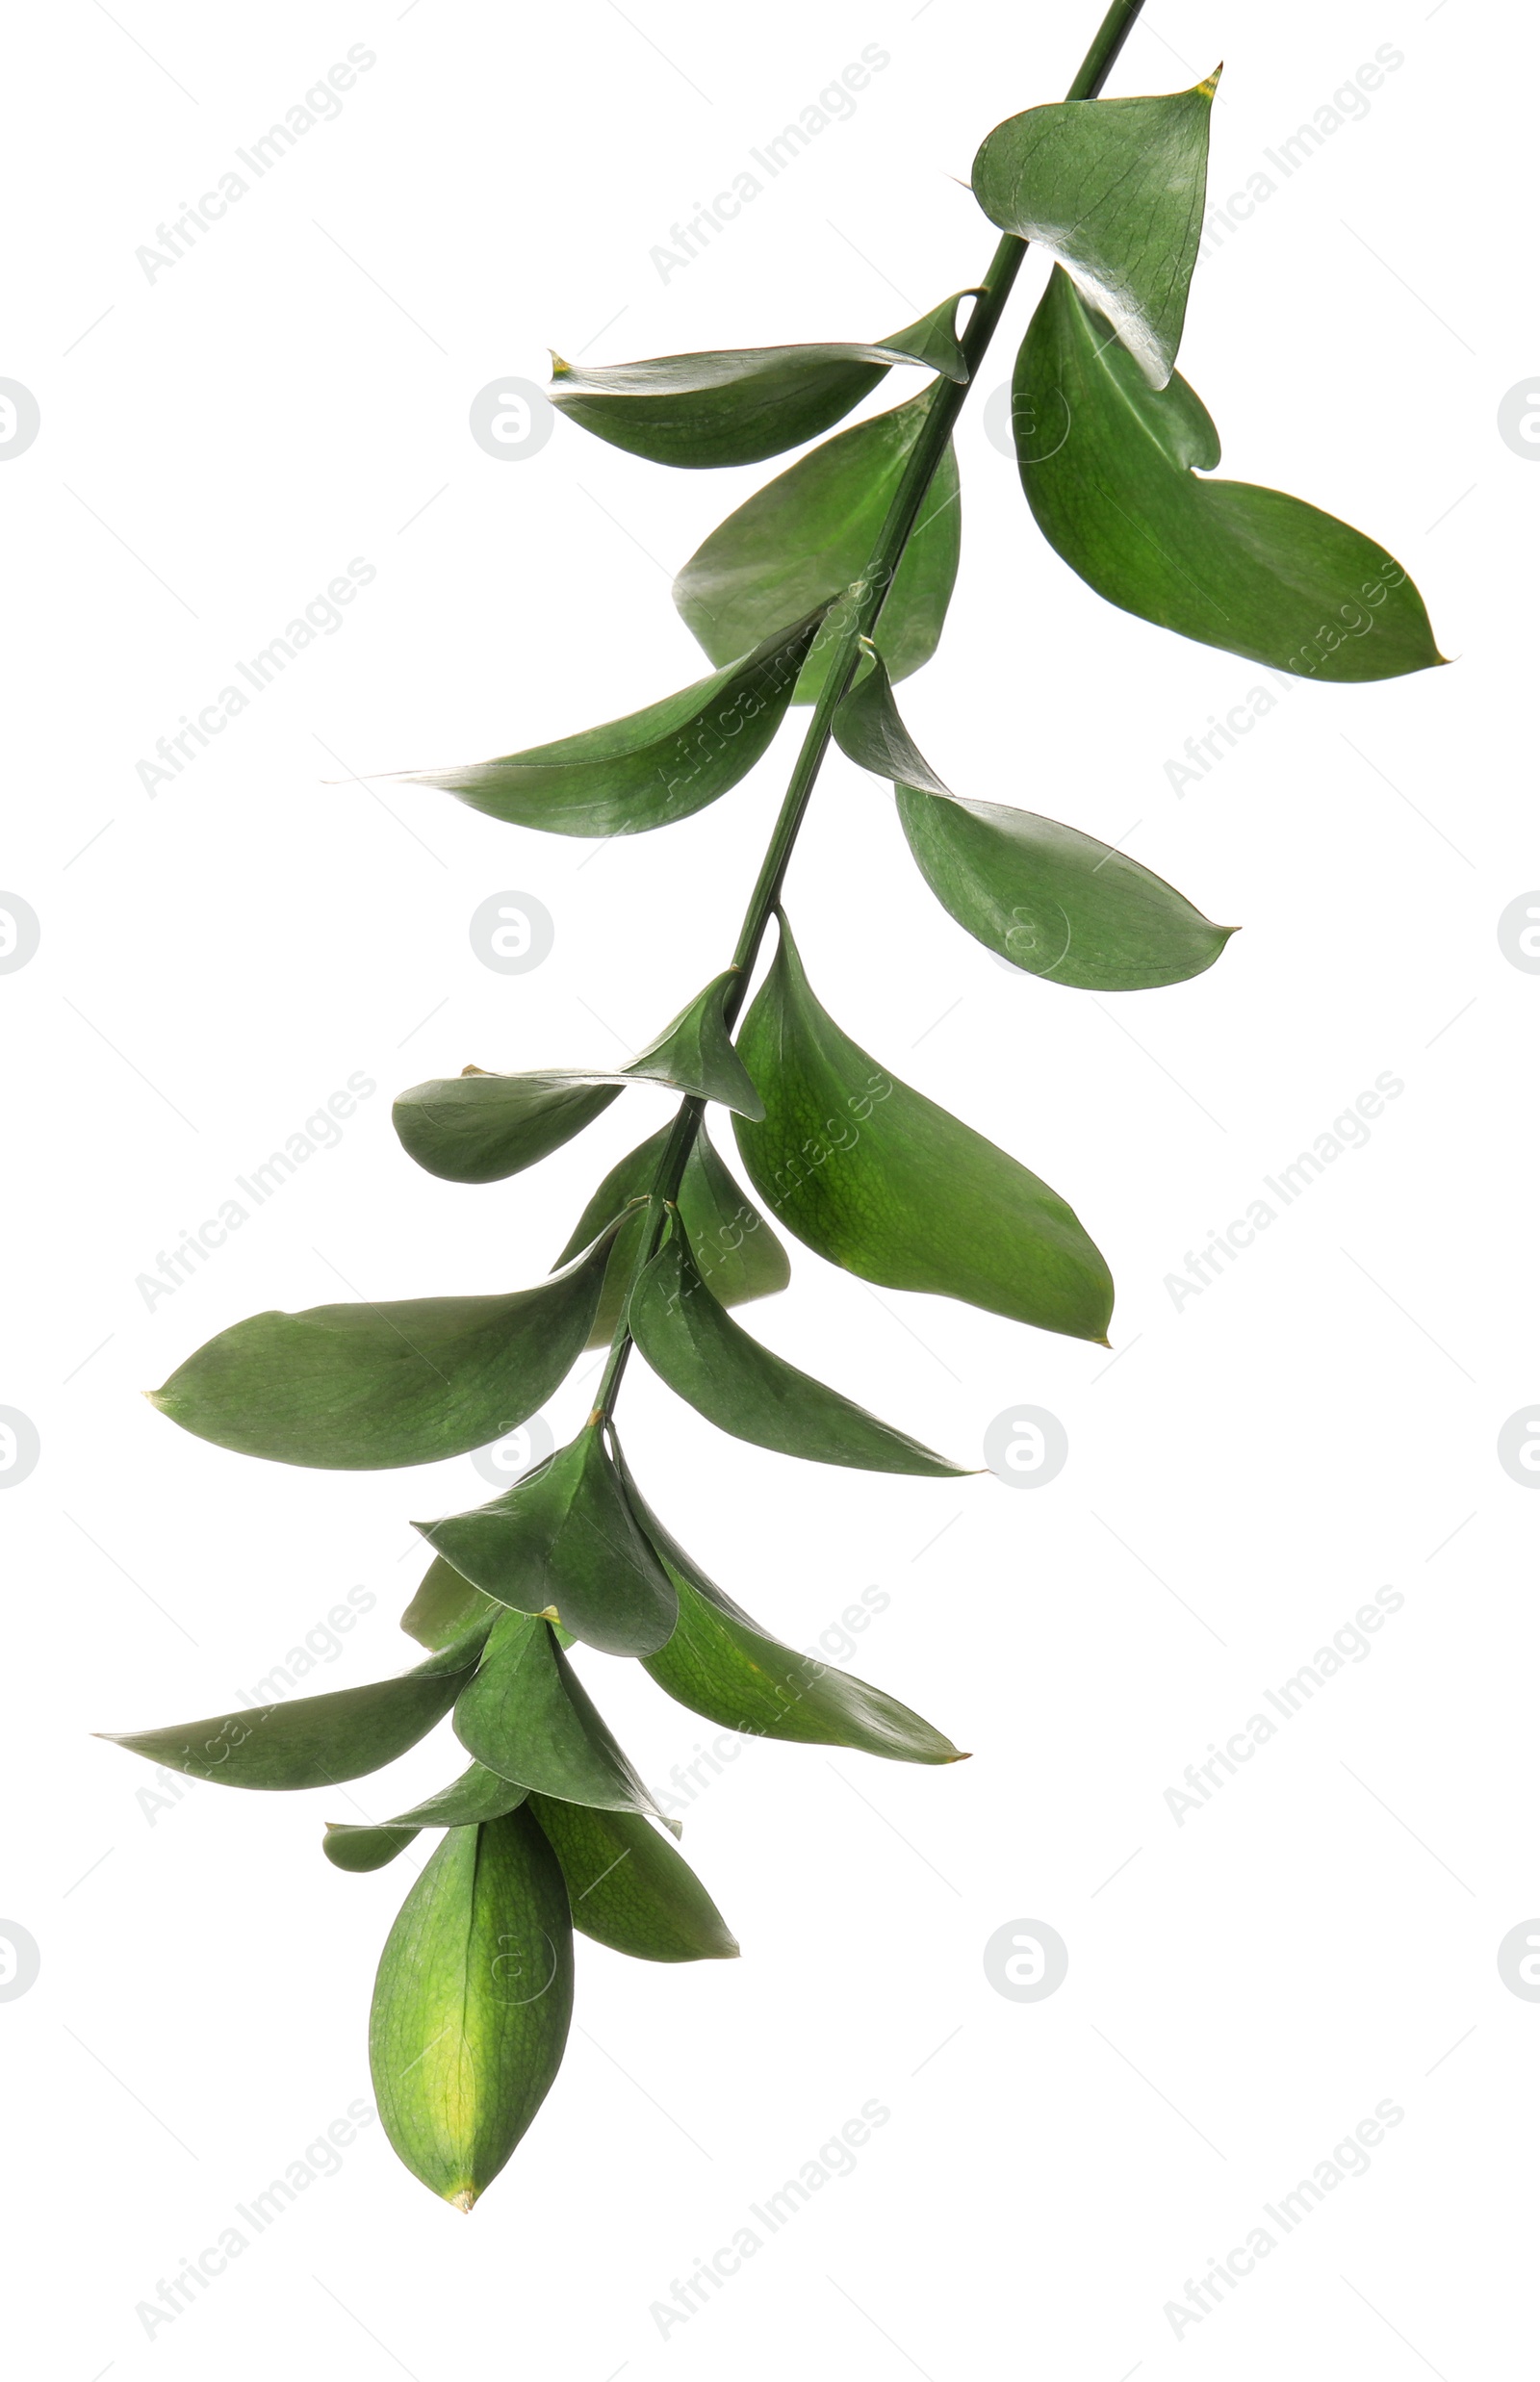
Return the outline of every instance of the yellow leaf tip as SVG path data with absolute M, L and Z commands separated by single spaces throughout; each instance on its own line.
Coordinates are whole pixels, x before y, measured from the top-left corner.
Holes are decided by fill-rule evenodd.
M 553 348 L 549 348 L 548 353 L 552 356 L 552 378 L 572 373 L 573 366 Z
M 1222 60 L 1208 77 L 1203 80 L 1196 88 L 1196 94 L 1212 98 L 1215 94 L 1223 69 Z
M 466 2186 L 453 2192 L 445 2195 L 449 2205 L 469 2216 L 475 2204 L 478 2194 L 473 2186 Z

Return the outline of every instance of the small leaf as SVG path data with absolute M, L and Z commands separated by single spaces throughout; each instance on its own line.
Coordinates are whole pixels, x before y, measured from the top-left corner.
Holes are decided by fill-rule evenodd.
M 830 343 L 674 355 L 609 367 L 575 367 L 555 358 L 550 400 L 558 410 L 608 443 L 653 461 L 691 470 L 755 464 L 815 437 L 844 416 L 897 365 L 917 365 L 965 382 L 967 370 L 954 328 L 959 296 L 952 296 L 919 322 L 874 346 Z
M 825 442 L 751 498 L 711 534 L 674 581 L 675 601 L 690 630 L 717 662 L 815 604 L 826 607 L 863 573 L 930 405 L 930 391 Z M 939 638 L 957 572 L 959 553 L 959 479 L 950 447 L 928 490 L 880 617 L 876 638 L 894 680 L 910 675 L 929 659 Z M 834 639 L 816 641 L 798 680 L 794 702 L 814 702 L 829 666 Z
M 393 1107 L 393 1123 L 402 1145 L 414 1161 L 440 1179 L 480 1184 L 500 1180 L 528 1167 L 581 1131 L 631 1082 L 653 1083 L 761 1116 L 762 1104 L 731 1039 L 723 1015 L 723 1002 L 738 971 L 730 968 L 710 983 L 633 1062 L 617 1070 L 548 1070 L 500 1075 L 473 1067 L 457 1078 L 428 1080 L 399 1094 Z
M 899 713 L 886 669 L 869 639 L 860 640 L 865 667 L 835 709 L 833 725 L 834 739 L 850 759 L 872 774 L 949 799 L 950 790 L 917 750 Z
M 344 1782 L 384 1767 L 420 1741 L 451 1706 L 473 1675 L 488 1633 L 484 1626 L 399 1678 L 277 1704 L 228 1713 L 193 1723 L 131 1733 L 101 1732 L 106 1739 L 159 1764 L 206 1780 L 246 1789 L 291 1791 Z
M 591 1938 L 629 1957 L 668 1962 L 737 1957 L 739 1948 L 708 1894 L 681 1857 L 642 1818 L 632 1813 L 604 1811 L 533 1796 L 529 1809 L 547 1834 L 563 1869 L 575 1927 Z
M 455 1706 L 454 1732 L 479 1764 L 517 1785 L 559 1800 L 605 1809 L 658 1813 L 654 1799 L 604 1724 L 545 1621 L 509 1612 L 495 1625 L 482 1666 Z
M 189 1432 L 244 1454 L 322 1469 L 381 1469 L 428 1463 L 488 1446 L 537 1412 L 561 1383 L 586 1341 L 603 1284 L 608 1245 L 598 1242 L 583 1257 L 532 1289 L 503 1294 L 320 1307 L 295 1314 L 267 1312 L 226 1329 L 188 1358 L 150 1401 Z
M 695 1138 L 680 1187 L 679 1205 L 700 1269 L 723 1306 L 736 1306 L 782 1291 L 790 1279 L 790 1266 L 783 1246 L 722 1161 L 702 1123 Z M 584 1246 L 633 1199 L 646 1199 L 673 1127 L 667 1124 L 615 1165 L 590 1201 L 558 1265 L 568 1262 L 568 1252 Z M 649 1213 L 638 1205 L 623 1216 L 588 1346 L 608 1345 L 617 1327 Z
M 629 1320 L 635 1345 L 668 1386 L 720 1428 L 756 1445 L 814 1461 L 930 1477 L 960 1476 L 963 1471 L 781 1358 L 739 1328 L 703 1282 L 680 1230 L 676 1229 L 649 1265 L 629 1300 Z
M 1042 1328 L 1104 1343 L 1114 1288 L 1104 1261 L 1067 1204 L 1018 1162 L 888 1073 L 840 1031 L 811 992 L 783 916 L 778 954 L 745 1022 L 740 1045 L 768 1108 L 764 1125 L 737 1124 L 739 1147 L 752 1181 L 771 1211 L 829 1261 L 877 1284 L 950 1296 Z
M 505 1815 L 525 1800 L 526 1790 L 474 1763 L 460 1778 L 444 1790 L 391 1822 L 369 1825 L 327 1823 L 322 1849 L 335 1866 L 352 1873 L 370 1872 L 387 1864 L 425 1828 L 465 1827 Z
M 1216 71 L 1195 89 L 1172 94 L 1042 105 L 1004 121 L 987 137 L 974 162 L 972 188 L 987 216 L 1001 228 L 1044 248 L 1071 273 L 1091 303 L 1101 311 L 1152 387 L 1165 388 L 1174 368 L 1201 231 Z
M 499 1618 L 499 1608 L 441 1557 L 434 1558 L 401 1619 L 400 1627 L 421 1644 L 436 1651 L 449 1646 L 483 1620 L 489 1623 Z
M 380 1961 L 371 2016 L 370 2054 L 374 2093 L 386 2136 L 408 2169 L 433 2191 L 466 2212 L 510 2158 L 555 2079 L 570 2025 L 574 1983 L 571 1921 L 560 1867 L 542 1831 L 526 1809 L 477 1827 L 452 1830 L 437 1849 L 395 1921 Z
M 579 837 L 603 838 L 652 831 L 688 817 L 719 798 L 747 776 L 771 744 L 822 618 L 824 605 L 805 605 L 791 628 L 783 611 L 730 651 L 713 647 L 711 658 L 724 664 L 715 674 L 634 713 L 545 745 L 476 764 L 398 774 L 398 781 L 439 786 L 474 808 L 505 822 Z
M 633 1655 L 648 1653 L 666 1641 L 674 1620 L 673 1591 L 634 1521 L 598 1423 L 590 1422 L 578 1437 L 490 1503 L 474 1511 L 413 1525 L 458 1570 L 492 1598 L 521 1613 L 552 1615 L 578 1639 L 609 1653 Z
M 1056 267 L 1022 345 L 1014 384 L 1013 412 L 1022 481 L 1039 526 L 1060 556 L 1106 601 L 1181 635 L 1300 676 L 1345 684 L 1388 679 L 1442 663 L 1422 600 L 1402 567 L 1377 544 L 1337 519 L 1285 494 L 1246 483 L 1194 478 L 1219 462 L 1219 435 L 1199 400 L 1178 374 L 1163 392 L 1150 391 L 1132 361 Z
M 631 1501 L 679 1591 L 679 1625 L 666 1649 L 644 1661 L 644 1669 L 674 1699 L 723 1727 L 782 1741 L 840 1746 L 886 1758 L 938 1765 L 968 1758 L 920 1716 L 876 1688 L 773 1640 L 706 1576 L 646 1507 L 627 1475 Z

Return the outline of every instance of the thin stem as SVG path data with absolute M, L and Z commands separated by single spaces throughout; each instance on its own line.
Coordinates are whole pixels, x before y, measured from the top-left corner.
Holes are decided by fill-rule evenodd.
M 963 383 L 938 378 L 866 569 L 831 609 L 816 643 L 829 646 L 830 659 L 742 924 L 732 964 L 738 974 L 725 996 L 724 1014 L 730 1031 L 738 1016 L 767 927 L 779 904 L 787 867 L 832 737 L 834 718 L 859 665 L 860 640 L 871 635 L 953 432 L 1025 257 L 1028 243 L 1009 233 L 999 241 L 960 342 L 969 376 Z M 654 1176 L 651 1209 L 591 1419 L 608 1421 L 631 1345 L 627 1317 L 630 1292 L 662 1242 L 667 1203 L 676 1199 L 704 1115 L 705 1102 L 692 1096 L 682 1103 Z M 1143 0 L 1114 0 L 1065 96 L 1069 101 L 1091 100 L 1099 93 L 1143 5 Z

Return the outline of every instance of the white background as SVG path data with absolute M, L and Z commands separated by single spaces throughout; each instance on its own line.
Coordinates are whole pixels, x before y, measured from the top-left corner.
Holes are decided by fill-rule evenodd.
M 494 462 L 468 436 L 469 402 L 495 375 L 706 346 L 886 333 L 977 273 L 993 242 L 964 185 L 990 123 L 1067 86 L 1092 10 L 627 7 L 67 5 L 15 21 L 4 135 L 10 294 L 0 370 L 37 393 L 42 433 L 2 472 L 8 827 L 0 880 L 41 918 L 38 956 L 1 982 L 12 1198 L 0 1398 L 37 1422 L 42 1460 L 1 1499 L 10 1601 L 4 1916 L 40 1944 L 39 1981 L 2 2006 L 16 2369 L 69 2378 L 181 2374 L 893 2375 L 1490 2377 L 1531 2334 L 1539 2008 L 1503 1987 L 1498 1941 L 1536 1911 L 1532 1500 L 1497 1464 L 1498 1429 L 1535 1391 L 1531 1101 L 1539 983 L 1502 956 L 1497 917 L 1539 880 L 1527 672 L 1537 471 L 1498 437 L 1499 401 L 1538 361 L 1527 296 L 1534 38 L 1523 13 L 1366 0 L 1266 11 L 1155 0 L 1111 88 L 1176 89 L 1225 60 L 1210 195 L 1269 170 L 1278 188 L 1198 269 L 1182 363 L 1226 436 L 1226 467 L 1345 513 L 1405 561 L 1457 666 L 1359 690 L 1299 684 L 1180 799 L 1165 766 L 1263 674 L 1104 606 L 1043 548 L 976 401 L 962 418 L 964 562 L 940 657 L 905 691 L 915 737 L 962 793 L 1031 806 L 1116 840 L 1242 934 L 1214 971 L 1180 988 L 1103 999 L 1008 975 L 930 900 L 880 786 L 830 761 L 787 896 L 814 987 L 863 1046 L 1027 1162 L 1072 1200 L 1116 1274 L 1116 1359 L 937 1300 L 874 1293 L 796 1248 L 790 1293 L 751 1318 L 767 1341 L 926 1439 L 968 1457 L 1002 1408 L 1028 1399 L 1065 1420 L 1069 1466 L 1040 1492 L 826 1473 L 725 1440 L 633 1367 L 620 1422 L 650 1499 L 735 1597 L 800 1646 L 873 1584 L 887 1596 L 854 1662 L 974 1751 L 942 1772 L 753 1742 L 687 1813 L 685 1848 L 743 1941 L 740 1963 L 649 1969 L 582 1942 L 571 2051 L 534 2130 L 469 2223 L 424 2193 L 372 2127 L 189 2308 L 147 2338 L 140 2304 L 362 2094 L 370 1980 L 409 1865 L 347 1879 L 318 1849 L 337 1796 L 142 1798 L 152 1773 L 89 1734 L 227 1710 L 354 1586 L 375 1603 L 309 1685 L 367 1680 L 411 1659 L 395 1624 L 422 1568 L 405 1518 L 485 1496 L 469 1459 L 408 1477 L 262 1468 L 180 1434 L 137 1398 L 219 1327 L 265 1307 L 517 1287 L 544 1271 L 602 1169 L 668 1113 L 641 1090 L 531 1175 L 477 1191 L 418 1173 L 393 1140 L 389 1094 L 427 1074 L 623 1057 L 726 960 L 797 730 L 739 791 L 669 832 L 596 848 L 499 827 L 430 790 L 361 784 L 365 774 L 510 750 L 635 707 L 700 674 L 667 577 L 760 478 L 659 472 L 560 424 L 538 455 Z M 152 800 L 136 767 L 357 555 L 377 573 L 343 620 Z M 664 281 L 649 252 L 872 42 L 891 64 L 712 248 Z M 180 261 L 148 278 L 135 252 L 357 42 L 376 57 L 345 102 Z M 358 1069 L 378 1093 L 193 1279 L 149 1307 L 136 1281 Z M 1253 1762 L 1178 1827 L 1166 1793 L 1387 1582 L 1404 1606 Z M 651 2307 L 872 2098 L 889 2122 L 708 2305 L 662 2337 Z M 1386 1070 L 1405 1091 L 1227 1274 L 1178 1309 L 1165 1281 Z M 1214 2311 L 1177 2337 L 1164 2309 L 1385 2099 L 1405 2113 L 1383 2145 Z M 626 1664 L 581 1665 L 643 1772 L 659 1783 L 711 1733 Z M 555 950 L 527 977 L 493 975 L 469 947 L 471 910 L 508 888 L 548 906 Z M 1263 158 L 1387 42 L 1404 56 L 1372 104 L 1285 182 Z M 991 1989 L 985 1941 L 1033 1916 L 1068 1942 L 1067 1983 L 1035 2006 Z M 356 1794 L 383 1814 L 453 1775 L 448 1730 Z M 1033 264 L 977 393 L 998 389 L 1041 273 Z

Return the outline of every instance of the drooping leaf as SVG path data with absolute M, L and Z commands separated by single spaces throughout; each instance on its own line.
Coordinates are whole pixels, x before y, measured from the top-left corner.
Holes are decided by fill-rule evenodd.
M 777 957 L 744 1024 L 740 1045 L 768 1108 L 764 1124 L 737 1123 L 739 1147 L 752 1181 L 769 1209 L 822 1256 L 869 1281 L 900 1289 L 933 1292 L 1053 1331 L 1103 1343 L 1114 1290 L 1105 1263 L 1070 1208 L 1029 1169 L 882 1067 L 842 1033 L 813 996 L 783 916 Z
M 413 1524 L 451 1565 L 495 1600 L 521 1613 L 553 1616 L 578 1639 L 613 1654 L 643 1655 L 665 1642 L 674 1623 L 673 1590 L 632 1517 L 600 1426 L 591 1421 L 576 1438 L 489 1503 L 474 1511 Z
M 484 1619 L 490 1623 L 498 1618 L 500 1608 L 441 1557 L 434 1558 L 401 1618 L 400 1628 L 423 1645 L 436 1651 L 451 1644 Z
M 290 1791 L 345 1782 L 384 1767 L 422 1739 L 451 1706 L 473 1675 L 489 1632 L 484 1625 L 398 1678 L 145 1731 L 103 1734 L 106 1739 L 159 1764 L 193 1777 L 241 1788 Z
M 505 1815 L 525 1800 L 526 1790 L 475 1764 L 445 1789 L 392 1821 L 376 1824 L 326 1823 L 322 1849 L 334 1865 L 352 1873 L 371 1872 L 389 1863 L 424 1829 L 466 1827 Z
M 1134 357 L 1151 387 L 1165 388 L 1174 368 L 1201 231 L 1213 100 L 1219 69 L 1194 90 L 1167 95 L 1051 104 L 1010 117 L 988 136 L 975 160 L 971 181 L 982 208 L 996 225 L 1044 248 L 1069 271 Z
M 674 355 L 609 367 L 576 367 L 554 357 L 550 400 L 558 410 L 607 442 L 652 461 L 691 469 L 754 464 L 814 438 L 850 411 L 896 365 L 919 365 L 962 383 L 968 375 L 954 326 L 960 293 L 914 324 L 873 346 L 829 343 Z
M 839 1746 L 892 1759 L 940 1765 L 968 1757 L 920 1716 L 876 1688 L 809 1655 L 800 1654 L 770 1637 L 712 1582 L 650 1512 L 628 1475 L 631 1500 L 679 1592 L 679 1624 L 667 1647 L 643 1662 L 651 1677 L 677 1701 L 721 1726 L 781 1741 Z
M 268 1311 L 226 1329 L 186 1360 L 150 1401 L 189 1432 L 239 1452 L 306 1467 L 365 1470 L 420 1465 L 487 1447 L 537 1412 L 563 1380 L 586 1341 L 603 1285 L 608 1244 L 603 1239 L 579 1259 L 534 1288 L 503 1294 L 325 1306 L 294 1314 Z
M 416 1163 L 442 1179 L 480 1184 L 500 1180 L 527 1168 L 579 1132 L 633 1081 L 657 1084 L 759 1116 L 764 1111 L 732 1040 L 723 1016 L 723 1002 L 738 971 L 730 968 L 712 981 L 636 1059 L 618 1070 L 552 1069 L 506 1075 L 471 1068 L 458 1078 L 429 1080 L 399 1094 L 391 1112 L 398 1138 Z
M 595 1940 L 630 1957 L 667 1962 L 737 1957 L 739 1947 L 708 1894 L 684 1860 L 642 1817 L 532 1796 L 529 1808 L 550 1840 L 563 1870 L 575 1927 Z
M 894 410 L 846 430 L 815 448 L 745 502 L 706 539 L 675 580 L 675 601 L 687 625 L 713 660 L 722 661 L 747 642 L 770 635 L 778 623 L 832 602 L 863 572 L 932 400 L 928 391 Z M 908 676 L 928 660 L 939 638 L 959 560 L 959 479 L 950 447 L 931 483 L 880 618 L 875 638 L 894 680 Z M 795 702 L 814 702 L 830 664 L 832 640 L 816 641 L 796 682 Z
M 454 1711 L 454 1731 L 478 1763 L 516 1785 L 558 1800 L 606 1809 L 659 1814 L 655 1802 L 608 1729 L 545 1622 L 509 1611 L 495 1626 L 481 1668 L 461 1696 Z
M 579 837 L 602 838 L 640 832 L 673 824 L 706 807 L 740 781 L 769 748 L 822 618 L 821 606 L 803 605 L 801 618 L 783 612 L 732 650 L 708 649 L 722 666 L 708 677 L 635 713 L 526 751 L 475 764 L 399 773 L 397 781 L 439 786 L 476 810 L 509 823 Z
M 1246 483 L 1197 478 L 1219 463 L 1219 441 L 1205 409 L 1179 374 L 1160 393 L 1148 387 L 1132 360 L 1056 267 L 1015 365 L 1013 410 L 1022 482 L 1039 525 L 1059 554 L 1106 601 L 1179 634 L 1299 676 L 1347 684 L 1394 678 L 1442 662 L 1421 597 L 1402 567 L 1377 544 L 1344 523 L 1286 494 Z
M 701 1271 L 723 1305 L 734 1306 L 781 1292 L 791 1278 L 785 1248 L 723 1163 L 702 1123 L 696 1136 L 681 1182 L 678 1203 Z M 572 1251 L 587 1246 L 608 1220 L 624 1213 L 629 1201 L 646 1198 L 673 1126 L 666 1125 L 616 1165 L 592 1197 L 557 1266 L 569 1262 Z M 649 1212 L 638 1205 L 626 1215 L 615 1235 L 612 1256 L 588 1346 L 608 1345 L 618 1322 Z
M 860 639 L 864 668 L 836 707 L 833 724 L 834 739 L 850 759 L 872 774 L 949 798 L 951 791 L 919 752 L 899 713 L 886 669 L 869 639 Z
M 476 1828 L 451 1829 L 414 1885 L 387 1938 L 375 1983 L 370 2032 L 371 2069 L 379 2116 L 393 2147 L 415 2177 L 451 2204 L 467 2212 L 506 2162 L 533 2119 L 558 2070 L 571 2020 L 574 1977 L 571 1922 L 560 1866 L 537 1823 L 523 1807 Z
M 638 1349 L 667 1385 L 718 1427 L 753 1444 L 811 1460 L 875 1471 L 936 1477 L 962 1475 L 959 1468 L 775 1354 L 737 1326 L 702 1279 L 681 1233 L 677 1227 L 648 1266 L 630 1298 L 628 1322 Z

